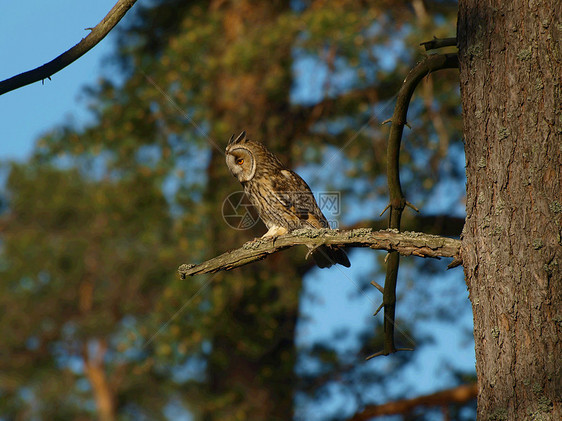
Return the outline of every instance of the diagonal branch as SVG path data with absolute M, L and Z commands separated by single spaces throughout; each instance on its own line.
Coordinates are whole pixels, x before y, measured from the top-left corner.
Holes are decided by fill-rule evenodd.
M 29 71 L 22 73 L 0 82 L 0 95 L 38 81 L 46 79 L 66 67 L 86 53 L 96 45 L 110 32 L 126 13 L 134 4 L 137 0 L 119 0 L 106 16 L 93 28 L 91 28 L 91 32 L 77 44 L 51 61 L 41 66 Z
M 420 406 L 447 406 L 452 404 L 463 405 L 477 398 L 478 390 L 477 383 L 460 386 L 428 395 L 418 397 L 411 399 L 405 399 L 380 405 L 370 405 L 366 407 L 360 412 L 356 414 L 347 421 L 366 421 L 378 416 L 402 414 L 406 415 L 414 409 Z
M 260 239 L 244 244 L 241 248 L 230 251 L 197 265 L 182 264 L 178 270 L 182 280 L 189 276 L 233 269 L 265 258 L 269 255 L 296 245 L 304 245 L 310 248 L 314 248 L 324 244 L 338 245 L 352 247 L 368 247 L 379 250 L 396 251 L 403 255 L 411 255 L 434 258 L 449 257 L 459 260 L 460 240 L 428 234 L 413 232 L 404 232 L 400 233 L 395 230 L 373 231 L 369 228 L 342 231 L 325 229 L 311 230 L 302 229 L 296 230 L 289 234 L 272 239 Z

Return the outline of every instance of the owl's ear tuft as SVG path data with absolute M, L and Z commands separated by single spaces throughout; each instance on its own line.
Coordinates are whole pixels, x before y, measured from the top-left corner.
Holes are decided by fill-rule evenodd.
M 234 135 L 232 135 L 230 139 L 228 144 L 230 145 L 232 144 L 236 144 L 244 142 L 247 140 L 246 137 L 246 132 L 244 131 L 234 139 Z

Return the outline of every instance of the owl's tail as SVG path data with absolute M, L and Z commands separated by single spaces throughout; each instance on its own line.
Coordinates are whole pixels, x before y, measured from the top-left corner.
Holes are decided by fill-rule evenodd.
M 347 267 L 351 266 L 350 262 L 344 250 L 336 246 L 328 245 L 321 245 L 310 252 L 318 267 L 323 268 L 328 268 L 332 266 L 337 263 Z

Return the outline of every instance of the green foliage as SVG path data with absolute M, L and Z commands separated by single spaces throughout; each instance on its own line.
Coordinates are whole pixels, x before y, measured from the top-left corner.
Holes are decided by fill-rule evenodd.
M 86 179 L 75 169 L 62 170 L 48 165 L 22 165 L 12 164 L 6 187 L 10 205 L 3 237 L 0 276 L 2 280 L 1 315 L 5 349 L 0 363 L 6 376 L 12 380 L 11 390 L 17 397 L 18 387 L 26 386 L 35 399 L 55 390 L 61 392 L 52 396 L 63 408 L 76 407 L 68 397 L 74 387 L 72 383 L 85 375 L 83 365 L 79 363 L 88 353 L 87 349 L 99 342 L 119 342 L 113 351 L 126 351 L 129 347 L 120 337 L 124 319 L 140 317 L 152 309 L 161 289 L 173 278 L 166 266 L 175 264 L 178 257 L 172 243 L 172 226 L 167 203 L 159 186 L 142 175 L 129 179 L 95 181 Z M 135 361 L 122 352 L 120 356 L 108 358 L 111 370 L 130 370 Z M 47 387 L 37 376 L 47 376 L 51 385 Z M 56 383 L 61 371 L 67 374 Z

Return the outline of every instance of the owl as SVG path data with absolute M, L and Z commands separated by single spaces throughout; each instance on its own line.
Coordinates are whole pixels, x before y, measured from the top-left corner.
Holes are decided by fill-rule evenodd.
M 231 136 L 226 149 L 226 163 L 232 175 L 238 179 L 242 185 L 245 193 L 258 212 L 260 217 L 269 230 L 261 238 L 276 237 L 301 228 L 329 228 L 328 222 L 319 207 L 307 183 L 297 174 L 283 165 L 278 158 L 267 149 L 262 143 L 246 139 L 246 133 L 242 132 L 238 137 Z M 321 268 L 329 267 L 336 263 L 350 268 L 350 262 L 344 250 L 336 246 L 328 245 L 322 245 L 310 251 L 317 265 Z

